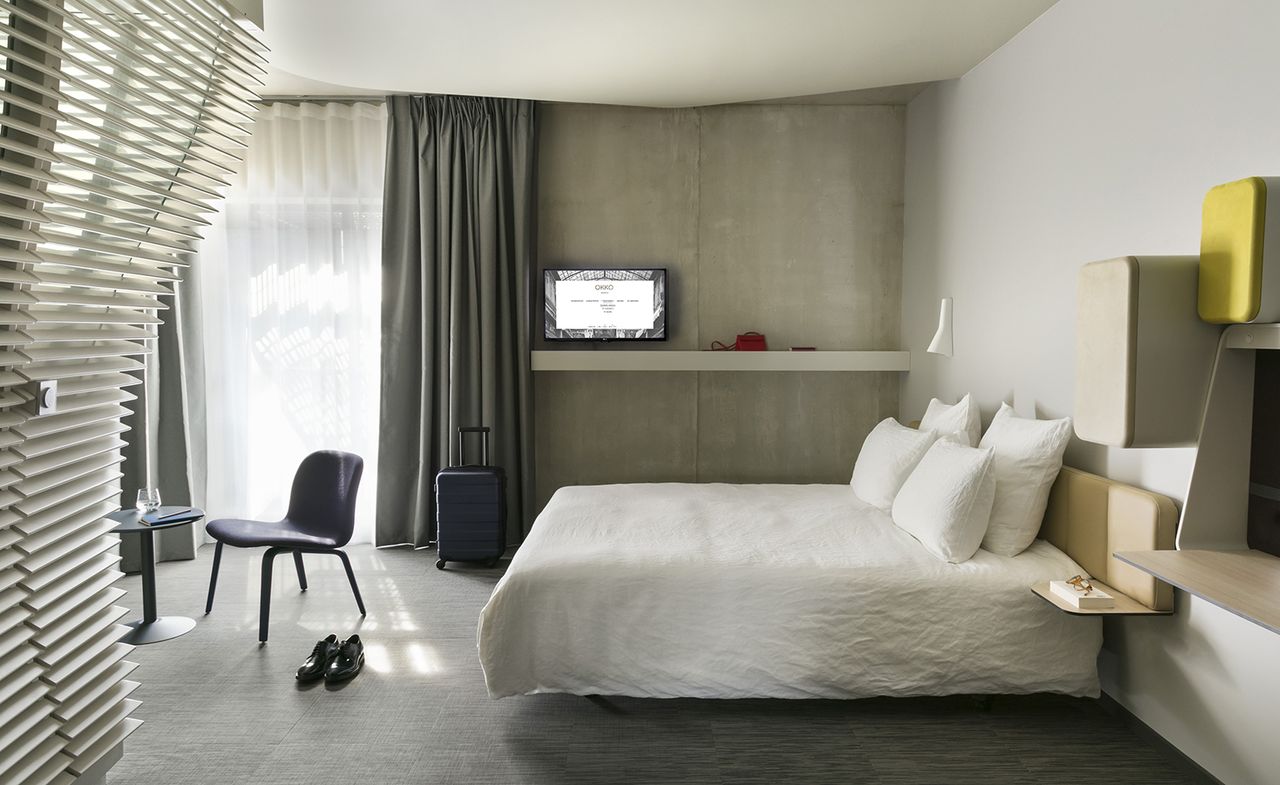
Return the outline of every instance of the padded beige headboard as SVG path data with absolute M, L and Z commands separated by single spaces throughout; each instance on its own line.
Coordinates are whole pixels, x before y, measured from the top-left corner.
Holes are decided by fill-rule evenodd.
M 1173 588 L 1134 567 L 1118 561 L 1112 554 L 1118 551 L 1143 550 L 1166 550 L 1174 548 L 1178 514 L 1176 504 L 1167 497 L 1065 466 L 1052 489 L 1040 535 L 1072 558 L 1091 576 L 1155 610 L 1173 610 Z
M 1155 610 L 1173 611 L 1173 587 L 1115 558 L 1113 554 L 1119 551 L 1174 550 L 1179 510 L 1170 498 L 1064 465 L 1053 487 L 1039 535 L 1072 558 L 1092 577 Z M 920 421 L 910 422 L 910 427 L 919 428 Z

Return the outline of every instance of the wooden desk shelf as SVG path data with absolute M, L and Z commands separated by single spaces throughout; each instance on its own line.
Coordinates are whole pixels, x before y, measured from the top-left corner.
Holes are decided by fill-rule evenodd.
M 1063 611 L 1074 615 L 1089 616 L 1128 616 L 1151 615 L 1170 615 L 1173 611 L 1154 610 L 1133 599 L 1113 588 L 1096 580 L 1091 580 L 1092 585 L 1113 597 L 1115 601 L 1114 607 L 1103 609 L 1084 609 L 1075 607 L 1051 591 L 1048 580 L 1031 585 L 1031 590 L 1043 599 Z
M 1179 550 L 1175 551 L 1136 551 L 1115 553 L 1115 557 L 1176 587 L 1268 629 L 1280 633 L 1280 558 L 1255 550 L 1220 551 L 1214 550 Z

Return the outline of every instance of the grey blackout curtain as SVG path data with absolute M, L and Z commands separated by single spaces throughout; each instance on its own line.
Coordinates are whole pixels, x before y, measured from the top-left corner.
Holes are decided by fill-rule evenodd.
M 492 426 L 491 462 L 506 469 L 508 481 L 508 540 L 519 543 L 533 504 L 532 380 L 530 364 L 532 256 L 534 224 L 535 106 L 531 101 L 451 96 L 391 96 L 388 100 L 388 142 L 383 219 L 381 397 L 376 545 L 426 545 L 435 539 L 433 481 L 437 471 L 458 459 L 454 430 L 463 424 Z
M 186 312 L 190 304 L 186 299 L 191 287 L 185 282 L 175 286 L 176 291 L 164 321 L 158 325 L 154 350 L 147 360 L 145 369 L 134 372 L 145 383 L 132 389 L 138 398 L 129 405 L 130 413 L 123 420 L 131 436 L 122 451 L 122 506 L 129 507 L 135 504 L 137 489 L 148 487 L 160 488 L 164 504 L 193 505 L 193 489 L 199 485 L 199 478 L 193 477 L 193 452 L 190 448 L 193 408 L 198 408 L 199 401 L 189 397 L 190 382 L 200 383 L 203 366 L 192 359 L 199 359 L 198 339 L 192 340 L 195 324 Z M 203 527 L 198 525 L 158 531 L 155 536 L 156 558 L 160 561 L 194 559 L 199 543 L 203 541 Z M 139 537 L 122 537 L 119 548 L 122 555 L 121 570 L 131 573 L 141 571 L 141 557 Z M 196 412 L 197 425 L 203 422 L 200 413 Z

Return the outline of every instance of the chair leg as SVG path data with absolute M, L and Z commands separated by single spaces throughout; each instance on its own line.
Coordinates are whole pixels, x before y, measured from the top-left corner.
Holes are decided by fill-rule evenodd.
M 342 561 L 354 595 L 357 605 L 362 616 L 367 615 L 365 607 L 347 554 L 339 549 L 334 551 Z
M 300 550 L 294 550 L 293 555 L 301 591 L 307 591 L 308 586 L 303 564 L 302 553 Z
M 223 542 L 216 542 L 208 593 L 205 612 L 206 615 L 210 613 L 212 608 L 216 587 L 223 547 Z
M 287 549 L 273 547 L 267 549 L 263 557 L 261 572 L 260 607 L 260 627 L 259 638 L 260 642 L 266 642 L 268 638 L 269 617 L 270 609 L 270 597 L 272 581 L 272 569 L 274 558 L 281 553 L 287 552 Z

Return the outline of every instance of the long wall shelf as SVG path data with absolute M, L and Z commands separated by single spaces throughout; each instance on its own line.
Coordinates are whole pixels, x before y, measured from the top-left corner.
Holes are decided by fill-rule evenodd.
M 847 372 L 908 371 L 910 367 L 910 353 L 906 351 L 772 351 L 758 352 L 644 350 L 628 351 L 579 350 L 532 351 L 532 371 L 543 371 L 812 371 Z
M 1121 552 L 1115 553 L 1115 557 L 1176 587 L 1275 632 L 1280 633 L 1280 558 L 1255 550 L 1231 551 L 1197 550 L 1166 550 Z

